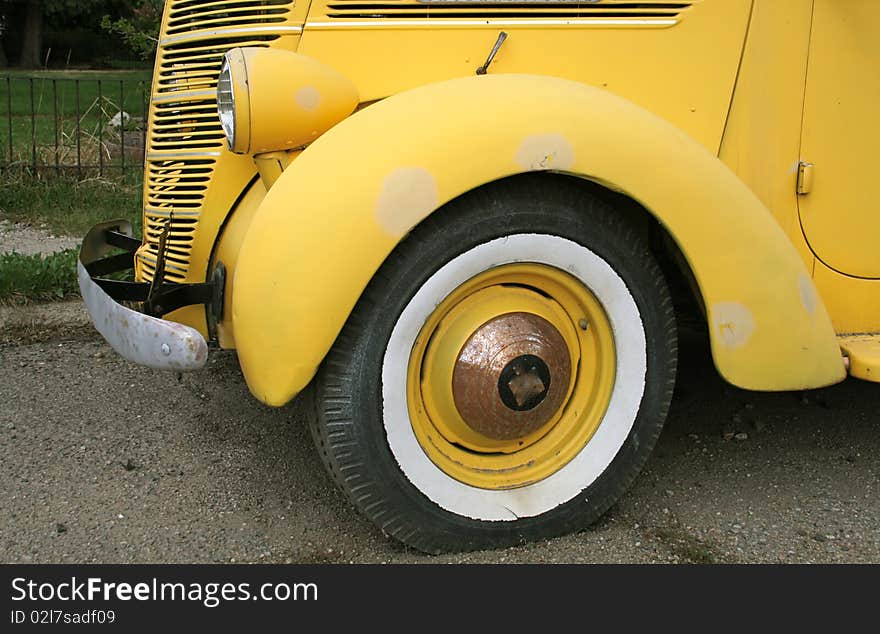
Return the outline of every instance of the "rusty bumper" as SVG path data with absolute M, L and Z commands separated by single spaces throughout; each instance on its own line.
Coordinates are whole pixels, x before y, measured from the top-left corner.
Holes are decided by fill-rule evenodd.
M 133 305 L 150 306 L 151 285 L 103 278 L 99 276 L 120 272 L 133 267 L 133 258 L 140 241 L 133 238 L 131 224 L 123 219 L 95 225 L 84 238 L 77 266 L 80 291 L 96 328 L 116 352 L 133 362 L 153 368 L 180 371 L 198 370 L 207 362 L 208 347 L 204 337 L 193 328 L 141 312 L 123 305 L 116 300 L 130 301 Z M 186 291 L 197 300 L 188 303 L 199 303 L 199 299 L 210 296 L 208 285 L 179 286 L 176 290 Z M 121 253 L 107 257 L 114 249 L 121 249 Z

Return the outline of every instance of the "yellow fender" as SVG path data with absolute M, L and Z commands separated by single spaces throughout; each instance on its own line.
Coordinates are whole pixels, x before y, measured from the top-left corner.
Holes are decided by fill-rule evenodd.
M 233 321 L 240 362 L 250 389 L 260 401 L 280 407 L 308 384 L 374 273 L 407 232 L 443 204 L 480 185 L 523 172 L 549 170 L 581 176 L 628 195 L 654 214 L 674 238 L 689 263 L 707 308 L 715 365 L 727 381 L 750 390 L 786 390 L 818 387 L 842 380 L 846 373 L 830 319 L 795 248 L 761 202 L 716 157 L 678 129 L 628 101 L 583 84 L 544 76 L 500 75 L 458 79 L 417 88 L 369 106 L 335 126 L 304 151 L 271 188 L 253 220 L 240 251 L 233 286 Z

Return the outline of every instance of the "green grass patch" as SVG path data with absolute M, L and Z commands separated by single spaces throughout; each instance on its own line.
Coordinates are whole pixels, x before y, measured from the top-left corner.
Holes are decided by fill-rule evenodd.
M 0 303 L 25 303 L 31 301 L 52 301 L 65 299 L 78 293 L 78 286 L 76 272 L 77 250 L 69 249 L 43 257 L 39 255 L 23 255 L 15 252 L 0 254 Z
M 94 225 L 100 222 L 121 218 L 132 221 L 137 236 L 141 236 L 142 186 L 139 178 L 132 178 L 127 182 L 93 179 L 79 182 L 66 179 L 43 180 L 22 178 L 0 182 L 0 216 L 13 221 L 37 226 L 44 225 L 55 235 L 82 236 Z
M 142 188 L 139 179 L 130 178 L 130 182 L 94 179 L 80 182 L 64 179 L 43 180 L 23 178 L 0 182 L 0 217 L 16 222 L 43 227 L 57 235 L 82 236 L 97 223 L 120 218 L 131 220 L 136 237 L 141 235 L 141 214 Z M 46 256 L 9 253 L 0 255 L 0 303 L 25 303 L 37 301 L 55 301 L 79 295 L 76 273 L 77 249 L 70 249 Z M 129 274 L 119 274 L 116 279 L 130 279 Z

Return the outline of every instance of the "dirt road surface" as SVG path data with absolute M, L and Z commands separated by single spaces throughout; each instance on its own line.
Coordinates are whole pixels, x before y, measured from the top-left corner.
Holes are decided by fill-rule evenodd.
M 677 391 L 667 425 L 650 462 L 629 493 L 596 525 L 581 533 L 516 548 L 428 557 L 394 543 L 358 515 L 331 486 L 312 447 L 301 401 L 279 410 L 262 406 L 249 395 L 232 352 L 215 353 L 205 371 L 181 377 L 138 367 L 118 358 L 85 322 L 81 306 L 8 310 L 0 316 L 0 488 L 5 518 L 0 525 L 0 562 L 677 562 L 880 562 L 880 386 L 854 380 L 809 393 L 755 394 L 728 387 L 718 377 L 698 341 L 684 341 Z
M 0 254 L 14 251 L 23 255 L 31 255 L 39 253 L 45 255 L 61 250 L 74 247 L 80 242 L 77 238 L 66 236 L 57 236 L 53 234 L 44 226 L 31 226 L 19 223 L 14 223 L 0 216 Z

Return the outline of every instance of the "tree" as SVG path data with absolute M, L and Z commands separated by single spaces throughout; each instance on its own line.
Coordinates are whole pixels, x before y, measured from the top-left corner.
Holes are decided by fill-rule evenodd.
M 117 0 L 15 0 L 3 2 L 3 16 L 6 20 L 5 27 L 15 29 L 13 25 L 18 24 L 22 34 L 19 65 L 25 68 L 37 68 L 43 64 L 43 31 L 47 20 L 64 24 L 86 19 L 92 16 L 100 9 L 100 15 L 110 11 L 118 15 L 120 6 L 124 7 L 128 3 Z
M 43 0 L 27 0 L 23 30 L 23 39 L 19 64 L 24 68 L 38 68 L 41 64 L 43 17 Z
M 8 21 L 7 17 L 4 13 L 0 13 L 0 68 L 6 68 L 8 65 L 8 60 L 5 51 L 5 46 L 6 32 L 8 28 Z
M 143 59 L 148 59 L 155 53 L 162 14 L 164 0 L 139 0 L 131 10 L 131 14 L 114 20 L 108 15 L 104 15 L 101 25 L 104 30 L 119 36 L 125 41 L 129 48 Z

